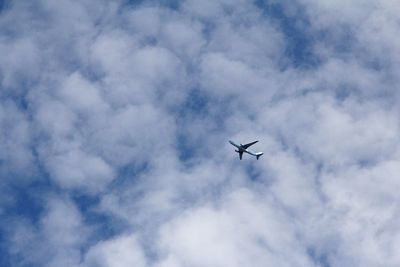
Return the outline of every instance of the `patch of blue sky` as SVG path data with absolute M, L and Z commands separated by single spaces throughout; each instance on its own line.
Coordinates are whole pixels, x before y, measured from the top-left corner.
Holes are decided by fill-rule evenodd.
M 19 89 L 22 87 L 17 87 L 16 90 L 5 90 L 0 86 L 0 97 L 0 101 L 1 103 L 13 105 L 15 107 L 20 111 L 23 112 L 24 117 L 31 120 L 32 114 L 29 109 L 29 106 L 30 108 L 27 92 L 28 94 L 28 89 Z
M 96 243 L 100 240 L 105 240 L 113 237 L 121 233 L 125 229 L 125 225 L 123 222 L 112 216 L 103 212 L 98 211 L 98 207 L 100 202 L 100 196 L 92 196 L 85 194 L 79 193 L 75 193 L 72 195 L 72 199 L 82 215 L 83 221 L 87 226 L 91 227 L 92 232 L 90 237 L 87 243 Z
M 7 101 L 12 101 L 19 107 L 23 110 L 27 110 L 29 100 L 27 99 L 29 90 L 33 88 L 38 85 L 39 76 L 33 70 L 32 72 L 24 70 L 14 70 L 14 72 L 8 75 L 7 79 L 11 82 L 5 82 L 6 78 L 4 73 L 0 72 L 0 99 L 1 103 L 5 103 Z M 0 36 L 4 35 L 4 33 L 0 31 Z
M 177 127 L 177 148 L 179 157 L 182 162 L 189 163 L 193 159 L 200 155 L 204 155 L 204 153 L 208 153 L 206 144 L 207 138 L 201 139 L 197 133 L 193 133 L 190 127 L 194 126 L 202 131 L 203 134 L 214 134 L 223 131 L 226 119 L 230 116 L 230 110 L 232 110 L 232 102 L 229 97 L 222 99 L 209 96 L 205 91 L 200 88 L 194 88 L 188 95 L 185 102 L 175 111 Z
M 322 267 L 331 267 L 331 265 L 329 262 L 329 255 L 325 253 L 318 252 L 315 248 L 308 248 L 307 251 L 308 256 L 312 259 L 313 262 Z
M 7 195 L 12 196 L 12 201 L 3 206 L 4 215 L 9 217 L 16 216 L 24 217 L 34 224 L 36 224 L 43 212 L 43 196 L 47 193 L 54 190 L 56 187 L 52 185 L 44 168 L 38 159 L 35 146 L 31 150 L 34 157 L 33 164 L 33 168 L 23 173 L 15 172 L 12 170 L 5 170 L 4 176 L 3 178 L 7 180 L 7 185 L 3 189 Z
M 0 254 L 1 256 L 0 263 L 2 267 L 13 267 L 17 266 L 30 267 L 40 267 L 40 265 L 30 261 L 26 260 L 22 253 L 16 253 L 12 254 L 8 253 L 6 254 Z
M 40 164 L 37 164 L 37 170 L 31 178 L 25 177 L 33 182 L 10 182 L 7 186 L 3 188 L 3 195 L 10 196 L 8 201 L 3 201 L 2 206 L 2 223 L 0 226 L 0 265 L 5 267 L 12 266 L 24 259 L 19 255 L 13 255 L 6 245 L 11 234 L 8 230 L 7 222 L 12 221 L 16 219 L 25 221 L 34 227 L 38 226 L 43 215 L 46 210 L 46 196 L 53 195 L 57 195 L 61 196 L 66 195 L 70 196 L 82 216 L 83 222 L 93 230 L 88 242 L 89 244 L 96 243 L 100 240 L 104 240 L 119 234 L 124 228 L 124 224 L 116 219 L 97 210 L 100 200 L 101 195 L 91 196 L 82 191 L 74 190 L 67 192 L 51 182 L 48 178 L 46 173 L 40 170 Z M 126 181 L 125 176 L 131 178 L 138 173 L 143 171 L 144 166 L 140 168 L 136 167 L 133 169 L 122 168 L 121 179 L 110 185 L 111 188 L 125 186 Z
M 181 106 L 177 107 L 176 113 L 177 133 L 177 144 L 176 148 L 178 152 L 179 159 L 183 162 L 186 162 L 193 158 L 196 154 L 196 149 L 197 145 L 194 144 L 189 132 L 190 123 L 192 123 L 197 119 L 206 117 L 208 113 L 208 105 L 209 99 L 205 93 L 199 89 L 195 89 L 197 88 L 191 90 L 187 97 L 185 101 Z
M 286 43 L 285 56 L 293 66 L 307 69 L 316 67 L 321 63 L 321 59 L 314 52 L 314 45 L 316 44 L 317 40 L 310 29 L 310 23 L 305 13 L 298 4 L 290 2 L 290 4 L 296 5 L 296 14 L 288 15 L 285 11 L 285 4 L 276 1 L 260 0 L 256 0 L 255 3 L 262 11 L 264 15 L 274 23 L 281 31 L 285 35 Z M 283 68 L 287 67 L 284 61 L 283 63 Z
M 7 6 L 8 5 L 10 4 L 10 0 L 0 0 L 0 12 L 4 10 Z
M 257 163 L 260 162 L 264 159 L 262 157 L 257 161 L 257 160 L 254 162 L 250 164 L 247 164 L 245 168 L 249 178 L 251 182 L 261 182 L 263 178 L 264 178 L 266 174 L 261 171 L 262 170 L 256 167 Z M 245 154 L 244 157 L 249 156 L 247 157 L 251 157 L 250 160 L 255 161 L 255 157 L 248 155 Z M 250 159 L 242 159 L 244 160 L 248 160 Z M 239 161 L 239 159 L 237 156 L 238 159 Z M 236 156 L 238 155 L 234 155 Z
M 11 260 L 11 258 L 8 251 L 9 248 L 6 241 L 5 236 L 2 229 L 0 229 L 0 266 L 6 267 L 13 266 Z
M 30 185 L 13 183 L 8 185 L 6 188 L 3 188 L 3 197 L 10 196 L 8 201 L 1 203 L 2 207 L 2 222 L 0 226 L 0 266 L 8 267 L 9 266 L 26 266 L 28 265 L 19 264 L 24 261 L 23 255 L 15 254 L 10 248 L 9 240 L 12 236 L 12 222 L 16 220 L 19 221 L 24 221 L 35 227 L 39 224 L 44 211 L 44 200 L 42 196 L 50 192 L 51 190 L 49 186 L 41 181 L 32 183 Z M 37 266 L 30 263 L 30 266 Z
M 134 164 L 130 163 L 118 169 L 118 176 L 109 186 L 110 189 L 122 187 L 138 182 L 137 180 L 139 179 L 140 175 L 146 172 L 149 168 L 149 166 L 147 162 L 143 162 L 139 164 Z
M 125 223 L 117 218 L 98 210 L 101 200 L 102 194 L 93 195 L 89 195 L 84 192 L 75 190 L 74 192 L 71 192 L 71 197 L 82 215 L 85 225 L 92 227 L 93 231 L 92 235 L 89 241 L 90 243 L 111 238 L 121 233 L 125 228 Z M 143 176 L 148 169 L 148 163 L 144 163 L 139 165 L 135 164 L 130 164 L 119 169 L 117 178 L 107 186 L 107 192 L 118 192 L 123 191 L 124 188 L 137 188 L 136 194 L 138 198 L 142 198 L 143 193 L 138 186 L 134 186 L 140 183 Z
M 180 4 L 183 1 L 179 0 L 149 0 L 151 1 L 145 0 L 125 0 L 125 3 L 128 5 L 135 6 L 149 3 L 152 4 L 156 4 L 171 8 L 172 9 L 178 9 Z
M 43 212 L 43 201 L 42 195 L 48 192 L 50 187 L 42 182 L 36 182 L 29 185 L 16 185 L 18 184 L 8 185 L 5 189 L 8 194 L 12 196 L 12 201 L 7 202 L 2 206 L 3 212 L 3 218 L 8 217 L 22 217 L 28 220 L 33 224 L 37 224 L 40 219 Z
M 182 131 L 182 132 L 179 133 L 177 137 L 177 147 L 178 154 L 180 161 L 185 162 L 186 162 L 193 158 L 196 153 L 195 152 L 196 147 L 192 145 L 190 141 L 190 138 L 187 137 L 187 133 Z

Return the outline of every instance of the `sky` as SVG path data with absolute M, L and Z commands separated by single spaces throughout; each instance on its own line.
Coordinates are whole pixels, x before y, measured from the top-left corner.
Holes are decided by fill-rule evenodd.
M 113 0 L 42 0 L 22 1 L 2 0 L 0 6 L 0 266 L 35 267 L 223 267 L 255 266 L 294 267 L 400 266 L 400 120 L 400 18 L 400 5 L 394 0 L 185 0 L 143 1 Z M 228 140 L 244 143 L 259 140 L 251 150 L 265 152 L 260 160 L 245 154 L 241 162 Z

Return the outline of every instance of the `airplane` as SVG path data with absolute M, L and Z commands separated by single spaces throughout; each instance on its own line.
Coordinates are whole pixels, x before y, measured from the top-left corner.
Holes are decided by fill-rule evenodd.
M 229 140 L 229 143 L 236 147 L 238 149 L 234 151 L 240 154 L 239 155 L 240 160 L 242 160 L 242 157 L 243 153 L 247 153 L 251 155 L 256 156 L 257 161 L 262 154 L 263 156 L 263 152 L 259 152 L 255 153 L 248 151 L 247 148 L 254 144 L 258 142 L 259 141 L 255 141 L 244 145 L 242 144 L 238 145 L 233 142 L 234 141 Z

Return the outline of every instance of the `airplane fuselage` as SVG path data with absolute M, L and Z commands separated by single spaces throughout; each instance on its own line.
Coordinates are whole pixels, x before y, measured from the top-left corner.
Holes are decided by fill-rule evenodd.
M 236 147 L 239 150 L 235 150 L 235 152 L 238 152 L 247 153 L 251 155 L 255 156 L 257 155 L 253 153 L 244 148 L 242 144 L 237 145 L 237 143 L 236 145 L 233 141 L 229 141 L 232 145 Z
M 245 153 L 255 156 L 256 156 L 257 160 L 264 153 L 260 152 L 254 153 L 246 149 L 245 145 L 241 144 L 239 144 L 239 145 L 230 140 L 229 139 L 229 143 L 237 148 L 238 149 L 234 151 L 240 154 L 240 159 L 242 158 L 242 154 Z M 257 142 L 259 141 L 254 141 L 253 144 Z

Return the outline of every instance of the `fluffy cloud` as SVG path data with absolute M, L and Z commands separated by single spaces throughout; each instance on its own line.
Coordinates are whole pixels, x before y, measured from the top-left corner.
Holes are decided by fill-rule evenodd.
M 89 230 L 84 223 L 81 215 L 73 202 L 66 198 L 52 197 L 46 197 L 46 210 L 36 227 L 19 217 L 13 220 L 14 226 L 6 226 L 11 229 L 9 234 L 11 243 L 9 247 L 10 254 L 13 258 L 12 264 L 22 266 L 30 265 L 47 266 L 77 266 L 80 261 L 80 251 L 86 242 L 89 234 Z
M 1 213 L 6 219 L 0 226 L 4 236 L 0 250 L 10 266 L 267 266 L 397 266 L 400 260 L 395 251 L 399 243 L 397 177 L 400 171 L 398 70 L 399 66 L 398 7 L 394 1 L 241 1 L 205 1 L 189 0 L 164 4 L 154 1 L 57 1 L 36 0 L 28 3 L 10 2 L 3 6 L 0 15 L 0 136 L 0 173 L 2 181 Z M 262 140 L 255 146 L 266 154 L 256 162 L 245 156 L 240 162 L 227 142 L 228 138 L 243 142 L 253 139 Z M 34 203 L 23 205 L 21 190 L 28 192 Z
M 0 119 L 2 127 L 0 138 L 0 142 L 2 149 L 0 153 L 1 168 L 0 171 L 1 175 L 5 177 L 11 174 L 23 177 L 25 172 L 33 172 L 34 170 L 32 150 L 30 150 L 31 138 L 29 133 L 30 127 L 27 116 L 17 108 L 14 102 L 10 101 L 4 101 L 0 106 Z
M 237 190 L 226 196 L 217 207 L 207 206 L 188 211 L 181 216 L 167 224 L 161 230 L 160 245 L 167 262 L 176 261 L 178 266 L 227 266 L 240 266 L 250 264 L 254 266 L 262 266 L 267 263 L 276 266 L 290 266 L 298 264 L 302 266 L 314 266 L 306 254 L 303 247 L 293 232 L 293 228 L 282 213 L 276 213 L 275 203 L 270 197 L 256 196 L 246 190 Z
M 121 236 L 114 240 L 109 240 L 102 242 L 100 242 L 91 248 L 86 255 L 83 266 L 108 266 L 125 267 L 134 266 L 143 267 L 147 266 L 145 258 L 134 236 Z

